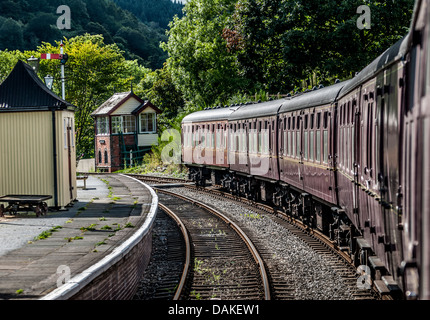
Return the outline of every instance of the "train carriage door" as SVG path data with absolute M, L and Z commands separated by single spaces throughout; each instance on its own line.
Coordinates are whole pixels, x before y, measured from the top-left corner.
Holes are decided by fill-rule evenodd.
M 298 165 L 299 171 L 300 186 L 304 191 L 305 183 L 304 179 L 305 177 L 304 164 L 303 141 L 304 131 L 303 126 L 304 128 L 303 121 L 303 115 L 299 115 L 295 118 L 297 119 L 296 128 L 297 132 L 296 133 L 296 139 L 297 137 L 296 146 L 297 150 L 296 155 L 298 157 L 299 163 L 299 167 Z
M 352 167 L 354 179 L 353 198 L 354 204 L 353 212 L 358 215 L 359 211 L 359 184 L 360 186 L 359 177 L 360 149 L 360 142 L 361 114 L 360 105 L 357 100 L 358 94 L 352 100 L 352 113 L 351 117 L 352 119 L 352 142 L 353 144 L 351 149 L 352 151 Z M 361 221 L 358 221 L 358 226 L 360 229 Z

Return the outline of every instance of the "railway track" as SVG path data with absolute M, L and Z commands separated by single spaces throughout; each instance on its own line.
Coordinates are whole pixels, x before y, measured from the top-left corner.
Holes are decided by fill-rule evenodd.
M 196 188 L 185 184 L 186 189 L 203 194 L 213 199 L 224 201 L 228 199 L 252 210 L 257 215 L 265 214 L 277 224 L 295 236 L 308 246 L 324 260 L 327 267 L 333 270 L 341 277 L 351 294 L 351 299 L 360 300 L 358 299 L 372 300 L 377 298 L 374 291 L 361 289 L 357 286 L 357 282 L 359 275 L 349 256 L 337 248 L 335 244 L 326 237 L 317 231 L 310 230 L 298 220 L 295 219 L 282 212 L 278 211 L 271 207 L 263 204 L 253 202 L 221 191 L 214 188 Z M 297 298 L 297 290 L 291 276 L 294 271 L 286 272 L 278 258 L 257 235 L 250 236 L 253 234 L 252 230 L 248 230 L 246 226 L 241 225 L 242 230 L 251 237 L 254 244 L 261 256 L 267 269 L 267 274 L 270 284 L 270 291 L 271 299 L 287 300 Z M 159 179 L 156 183 L 160 183 Z
M 160 207 L 170 215 L 178 217 L 182 222 L 187 234 L 189 234 L 189 240 L 185 240 L 187 247 L 192 248 L 188 253 L 181 282 L 175 295 L 175 299 L 228 299 L 232 300 L 245 299 L 259 300 L 264 299 L 270 299 L 270 291 L 269 282 L 263 261 L 252 243 L 241 229 L 229 219 L 212 208 L 186 197 L 180 197 L 164 190 L 158 190 Z
M 183 274 L 184 270 L 188 270 L 190 249 L 187 245 L 187 233 L 185 227 L 181 223 L 180 219 L 167 210 L 163 210 L 163 205 L 160 204 L 153 230 L 153 250 L 150 262 L 141 281 L 140 285 L 135 295 L 134 300 L 177 300 L 178 296 L 175 295 L 183 284 Z
M 328 267 L 336 271 L 342 278 L 345 284 L 349 287 L 353 300 L 373 300 L 377 298 L 374 290 L 361 289 L 357 285 L 359 275 L 349 255 L 342 251 L 329 239 L 317 230 L 311 230 L 299 220 L 295 219 L 283 212 L 276 210 L 270 206 L 232 195 L 214 188 L 204 188 L 189 186 L 185 188 L 205 194 L 215 199 L 223 200 L 228 199 L 239 202 L 244 206 L 250 208 L 258 214 L 266 214 L 275 222 L 296 236 L 306 244 L 326 261 Z M 281 280 L 280 285 L 276 284 L 276 280 L 273 280 L 274 293 L 274 297 L 281 299 L 289 298 L 288 292 L 290 286 L 283 286 Z M 284 275 L 275 272 L 272 278 L 277 279 L 282 279 Z M 257 245 L 258 249 L 264 251 L 264 246 Z M 265 258 L 266 263 L 271 260 L 270 256 Z M 279 291 L 278 287 L 284 289 Z M 276 264 L 276 260 L 272 263 Z
M 180 184 L 187 183 L 194 183 L 190 180 L 188 180 L 179 178 L 165 177 L 148 175 L 134 174 L 127 174 L 127 175 L 135 178 L 148 183 L 165 184 L 171 183 L 169 184 L 176 183 Z

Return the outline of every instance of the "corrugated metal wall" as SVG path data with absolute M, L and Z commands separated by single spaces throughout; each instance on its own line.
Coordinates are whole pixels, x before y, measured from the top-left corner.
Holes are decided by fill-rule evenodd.
M 0 196 L 11 194 L 33 194 L 52 195 L 53 199 L 48 201 L 49 206 L 54 206 L 54 180 L 52 122 L 52 112 L 1 112 L 0 117 Z M 73 119 L 73 112 L 67 111 L 56 111 L 57 153 L 58 157 L 57 164 L 57 173 L 59 206 L 64 206 L 70 203 L 76 196 L 76 156 L 75 147 L 71 147 L 71 167 L 72 185 L 74 189 L 71 197 L 69 189 L 68 150 L 64 148 L 64 116 Z

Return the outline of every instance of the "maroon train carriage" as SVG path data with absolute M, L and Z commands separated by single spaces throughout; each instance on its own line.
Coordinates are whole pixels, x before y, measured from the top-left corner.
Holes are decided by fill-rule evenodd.
M 336 114 L 337 125 L 335 134 L 337 138 L 336 168 L 338 200 L 338 205 L 354 224 L 357 241 L 356 256 L 359 264 L 383 265 L 386 270 L 381 268 L 382 277 L 389 273 L 395 279 L 401 260 L 401 234 L 398 229 L 400 179 L 399 172 L 400 162 L 401 128 L 400 124 L 404 87 L 398 85 L 404 80 L 404 64 L 402 60 L 406 53 L 408 37 L 406 37 L 387 50 L 362 71 L 341 91 Z
M 277 136 L 278 127 L 277 116 L 278 111 L 285 99 L 276 100 L 242 106 L 229 116 L 229 143 L 228 156 L 230 167 L 229 175 L 223 181 L 223 186 L 234 193 L 240 194 L 246 197 L 266 201 L 271 199 L 274 188 L 274 183 L 279 180 L 278 160 L 277 155 L 278 151 Z
M 204 186 L 207 179 L 213 179 L 213 182 L 219 184 L 223 173 L 227 171 L 229 167 L 227 156 L 227 148 L 229 128 L 227 120 L 229 115 L 239 107 L 232 106 L 230 107 L 218 107 L 196 112 L 186 116 L 182 121 L 182 152 L 183 162 L 189 169 L 189 178 L 197 182 L 198 185 Z
M 403 255 L 399 270 L 399 275 L 406 298 L 430 299 L 430 139 L 430 29 L 429 25 L 430 19 L 430 4 L 428 0 L 418 0 L 415 5 L 408 46 L 410 48 L 405 58 L 406 63 L 405 78 L 401 83 L 404 94 L 402 110 L 400 160 L 400 186 L 397 199 L 399 204 L 398 215 L 400 222 L 398 226 L 402 234 L 402 242 L 397 245 L 403 246 Z
M 336 202 L 335 160 L 333 156 L 335 152 L 335 138 L 333 134 L 335 126 L 335 101 L 341 89 L 349 82 L 345 81 L 325 88 L 321 86 L 320 88 L 294 97 L 283 104 L 279 111 L 278 149 L 280 178 L 280 182 L 275 199 L 275 204 L 283 207 L 286 211 L 294 216 L 302 219 L 305 223 L 324 231 L 328 232 L 330 223 L 332 223 L 330 209 Z
M 386 51 L 351 80 L 287 99 L 244 106 L 237 108 L 208 110 L 188 115 L 183 122 L 183 156 L 194 179 L 201 184 L 209 178 L 234 192 L 270 202 L 282 207 L 289 213 L 297 216 L 309 225 L 320 229 L 348 251 L 356 263 L 370 269 L 374 287 L 382 293 L 399 294 L 403 292 L 405 298 L 430 299 L 430 48 L 430 5 L 428 0 L 416 0 L 410 33 Z M 217 143 L 217 136 L 211 136 L 218 127 L 224 129 L 220 135 L 222 156 L 218 158 L 206 155 L 207 145 L 210 151 Z

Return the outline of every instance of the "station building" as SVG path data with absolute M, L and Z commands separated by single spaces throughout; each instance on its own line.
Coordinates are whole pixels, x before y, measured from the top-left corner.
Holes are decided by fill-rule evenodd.
M 22 61 L 18 61 L 14 68 L 6 79 L 0 85 L 0 197 L 8 195 L 47 195 L 53 197 L 47 201 L 48 206 L 60 208 L 68 205 L 77 198 L 76 181 L 76 157 L 74 123 L 75 106 L 63 100 L 47 88 L 34 71 L 32 67 Z
M 162 112 L 150 102 L 143 100 L 131 91 L 128 92 L 116 93 L 107 100 L 92 113 L 95 123 L 95 166 L 97 171 L 104 172 L 113 172 L 139 163 L 146 152 L 150 151 L 152 146 L 158 144 L 157 125 L 157 115 Z

